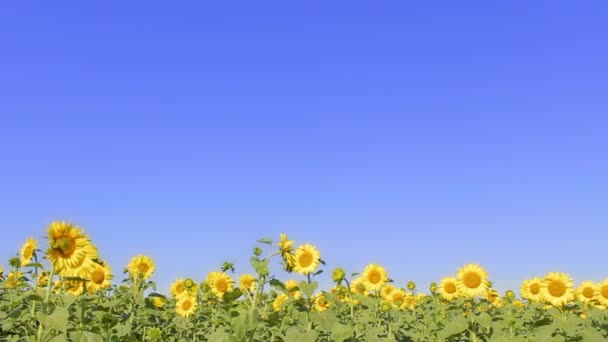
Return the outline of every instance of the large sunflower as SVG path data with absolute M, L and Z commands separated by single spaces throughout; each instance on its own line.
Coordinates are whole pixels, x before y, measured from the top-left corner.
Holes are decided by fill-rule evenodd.
M 55 221 L 50 224 L 48 228 L 49 248 L 46 253 L 47 257 L 50 261 L 56 271 L 60 271 L 71 268 L 76 267 L 81 264 L 84 258 L 97 259 L 97 251 L 94 245 L 92 245 L 87 235 L 84 234 L 81 229 L 74 225 L 66 222 Z
M 313 246 L 309 244 L 305 244 L 297 248 L 295 255 L 294 266 L 293 268 L 296 272 L 307 275 L 315 271 L 319 264 L 320 260 L 320 252 Z
M 574 299 L 573 281 L 567 274 L 563 273 L 551 272 L 545 276 L 544 280 L 541 287 L 540 292 L 541 299 L 546 302 L 558 307 L 566 304 L 570 301 Z
M 184 317 L 188 317 L 195 313 L 196 310 L 198 306 L 198 303 L 195 297 L 193 297 L 185 295 L 185 296 L 180 297 L 176 304 L 176 313 L 181 316 Z
M 489 287 L 488 274 L 481 266 L 474 264 L 469 264 L 459 269 L 457 276 L 458 280 L 458 290 L 463 296 L 470 297 L 481 296 L 485 295 Z
M 597 296 L 596 298 L 600 305 L 604 306 L 608 306 L 608 279 L 607 279 L 597 285 L 598 291 Z
M 375 291 L 379 290 L 384 286 L 388 279 L 386 270 L 383 267 L 376 264 L 371 264 L 366 267 L 361 275 L 361 277 L 365 286 L 368 291 Z
M 89 293 L 93 293 L 99 291 L 97 290 L 104 289 L 110 287 L 111 283 L 110 281 L 113 277 L 111 270 L 111 267 L 107 264 L 103 264 L 95 263 L 90 273 L 89 277 L 89 281 L 87 284 Z
M 599 292 L 599 288 L 596 284 L 590 281 L 584 281 L 578 287 L 575 292 L 577 299 L 586 304 L 592 303 L 597 296 Z
M 98 264 L 89 257 L 85 257 L 78 263 L 72 267 L 68 268 L 65 268 L 58 273 L 64 277 L 77 277 L 85 279 L 89 278 L 92 271 L 95 267 Z
M 541 300 L 540 294 L 540 290 L 542 286 L 542 279 L 537 277 L 523 281 L 520 289 L 521 297 L 528 300 L 532 302 L 540 302 Z
M 140 276 L 144 281 L 151 277 L 155 269 L 154 263 L 150 257 L 142 255 L 140 255 L 132 258 L 132 259 L 128 265 L 127 268 L 129 272 L 134 279 L 138 279 Z
M 222 299 L 225 293 L 229 293 L 233 290 L 234 282 L 228 274 L 220 272 L 211 272 L 207 279 L 211 290 L 214 295 L 220 299 Z
M 22 247 L 20 251 L 20 264 L 22 267 L 28 264 L 31 260 L 37 247 L 37 242 L 36 240 L 32 238 L 28 238 Z
M 244 274 L 239 277 L 239 288 L 243 291 L 247 291 L 251 292 L 255 291 L 257 283 L 257 281 L 256 277 L 250 274 Z
M 453 277 L 445 277 L 439 283 L 437 291 L 444 299 L 449 300 L 453 300 L 459 296 L 458 287 L 458 280 Z

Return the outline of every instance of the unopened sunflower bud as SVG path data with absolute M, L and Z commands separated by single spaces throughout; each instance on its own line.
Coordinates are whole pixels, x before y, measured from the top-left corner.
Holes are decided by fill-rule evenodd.
M 415 290 L 416 286 L 416 284 L 414 282 L 410 281 L 407 284 L 407 288 L 412 291 Z
M 341 283 L 344 280 L 345 276 L 345 271 L 341 268 L 337 268 L 333 270 L 332 275 L 332 280 L 337 283 Z

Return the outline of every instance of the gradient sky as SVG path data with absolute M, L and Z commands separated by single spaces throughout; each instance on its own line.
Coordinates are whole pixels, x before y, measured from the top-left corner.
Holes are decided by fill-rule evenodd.
M 287 233 L 295 240 L 318 245 L 329 269 L 339 265 L 354 273 L 372 261 L 384 265 L 399 285 L 414 279 L 423 288 L 472 261 L 485 266 L 499 289 L 517 288 L 522 279 L 557 270 L 570 273 L 577 281 L 608 278 L 604 262 L 608 230 L 608 2 L 602 1 L 577 2 L 543 1 L 389 1 L 377 2 L 329 1 L 166 2 L 147 1 L 7 1 L 0 5 L 0 196 L 0 259 L 4 265 L 29 235 L 43 239 L 48 222 L 66 219 L 83 226 L 118 275 L 133 254 L 147 253 L 158 263 L 155 278 L 162 288 L 181 275 L 201 279 L 225 260 L 235 261 L 238 271 L 249 271 L 248 259 L 257 238 Z

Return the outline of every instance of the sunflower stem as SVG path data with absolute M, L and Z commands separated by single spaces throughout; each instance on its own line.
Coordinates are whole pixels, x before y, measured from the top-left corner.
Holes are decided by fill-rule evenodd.
M 45 298 L 43 303 L 42 304 L 41 310 L 43 314 L 46 314 L 47 306 L 47 304 L 49 300 L 51 292 L 52 281 L 55 271 L 54 265 L 51 269 L 50 276 L 49 274 L 48 280 Z M 39 325 L 36 340 L 36 342 L 40 342 L 42 341 L 42 337 L 43 331 L 44 330 L 42 322 L 39 321 Z

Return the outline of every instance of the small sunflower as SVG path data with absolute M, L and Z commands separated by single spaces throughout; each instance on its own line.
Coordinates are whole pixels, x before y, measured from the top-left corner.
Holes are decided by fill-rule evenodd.
M 295 258 L 293 245 L 294 241 L 288 239 L 286 233 L 280 233 L 280 240 L 278 244 L 280 254 L 283 260 L 283 266 L 286 271 L 292 272 L 295 264 Z
M 106 264 L 95 263 L 95 264 L 90 272 L 89 279 L 87 284 L 89 293 L 93 293 L 98 291 L 101 289 L 109 288 L 111 284 L 111 280 L 113 277 L 110 266 Z
M 289 298 L 290 297 L 283 293 L 281 293 L 277 295 L 272 304 L 272 307 L 274 311 L 278 312 L 282 310 L 285 303 Z
M 251 292 L 255 291 L 257 285 L 257 281 L 256 277 L 250 274 L 244 274 L 239 277 L 239 288 L 244 291 L 248 291 Z
M 179 278 L 170 285 L 170 292 L 172 296 L 176 299 L 180 297 L 185 294 L 186 294 L 185 280 L 183 278 Z
M 597 285 L 598 291 L 596 299 L 601 306 L 608 306 L 608 279 L 607 279 Z
M 7 281 L 6 286 L 8 288 L 12 288 L 16 287 L 22 283 L 22 279 L 24 275 L 23 273 L 19 272 L 10 272 L 7 277 Z
M 159 308 L 163 308 L 165 304 L 165 298 L 157 296 L 153 296 L 151 297 L 150 298 L 150 302 L 154 307 Z
M 540 302 L 541 300 L 540 294 L 540 290 L 542 286 L 542 279 L 537 277 L 523 281 L 520 289 L 521 297 L 528 300 L 532 302 Z
M 134 279 L 138 279 L 140 276 L 144 281 L 151 277 L 155 269 L 154 263 L 150 257 L 142 255 L 140 255 L 132 258 L 127 267 L 129 272 Z
M 447 300 L 453 300 L 459 296 L 458 285 L 458 279 L 451 277 L 444 277 L 440 282 L 438 286 L 438 292 L 441 296 L 443 298 Z
M 475 264 L 469 264 L 459 269 L 457 276 L 458 280 L 458 291 L 464 296 L 469 297 L 473 297 L 485 295 L 489 287 L 488 276 L 487 272 L 480 266 Z
M 313 297 L 314 305 L 315 310 L 321 312 L 326 310 L 329 308 L 330 304 L 326 299 L 324 294 L 323 293 L 319 293 Z
M 48 273 L 44 271 L 43 271 L 38 275 L 37 286 L 42 287 L 47 286 L 48 282 Z
M 592 303 L 597 296 L 599 290 L 597 284 L 590 281 L 584 281 L 578 287 L 575 292 L 577 299 L 586 304 Z
M 208 278 L 208 283 L 210 287 L 213 294 L 220 299 L 222 299 L 225 293 L 229 293 L 233 290 L 234 282 L 228 274 L 220 272 L 211 272 Z
M 361 277 L 365 286 L 368 291 L 375 291 L 380 290 L 384 286 L 388 279 L 386 270 L 383 267 L 376 264 L 371 264 L 366 267 L 361 275 Z
M 497 307 L 501 306 L 503 303 L 502 304 L 502 299 L 498 291 L 494 289 L 488 289 L 485 296 L 484 296 L 486 300 L 487 300 L 492 304 Z
M 350 287 L 352 293 L 368 295 L 368 291 L 366 286 L 362 277 L 357 277 L 359 278 L 356 278 L 351 282 Z
M 67 293 L 76 296 L 80 296 L 84 291 L 83 285 L 83 281 L 77 280 L 65 280 L 67 281 L 63 281 L 63 290 Z M 61 288 L 61 283 L 59 285 Z
M 60 271 L 75 267 L 82 263 L 84 258 L 97 259 L 97 250 L 80 228 L 70 223 L 55 221 L 50 224 L 48 228 L 49 249 L 47 250 L 46 254 L 56 271 Z
M 176 306 L 176 313 L 181 316 L 184 317 L 189 317 L 193 314 L 194 314 L 198 306 L 198 302 L 197 302 L 196 298 L 195 298 L 188 296 L 183 296 L 177 301 Z
M 380 291 L 381 297 L 384 300 L 389 301 L 394 290 L 395 292 L 396 288 L 394 286 L 390 285 L 384 285 Z
M 285 282 L 285 289 L 286 289 L 288 293 L 287 294 L 288 296 L 294 298 L 295 300 L 299 300 L 302 296 L 302 292 L 298 290 L 298 282 L 292 279 Z
M 545 276 L 540 292 L 541 298 L 546 302 L 558 307 L 566 304 L 570 301 L 574 299 L 573 281 L 567 274 L 563 273 L 551 272 Z
M 22 247 L 20 251 L 20 266 L 24 266 L 30 263 L 31 260 L 37 247 L 37 242 L 36 240 L 32 238 L 28 238 Z
M 298 247 L 295 253 L 295 257 L 293 270 L 299 273 L 307 275 L 315 271 L 318 266 L 320 262 L 320 253 L 314 246 L 309 244 L 305 244 L 305 245 Z
M 406 306 L 407 298 L 409 294 L 403 289 L 399 288 L 391 292 L 390 298 L 390 302 L 393 307 L 397 309 L 404 309 Z

